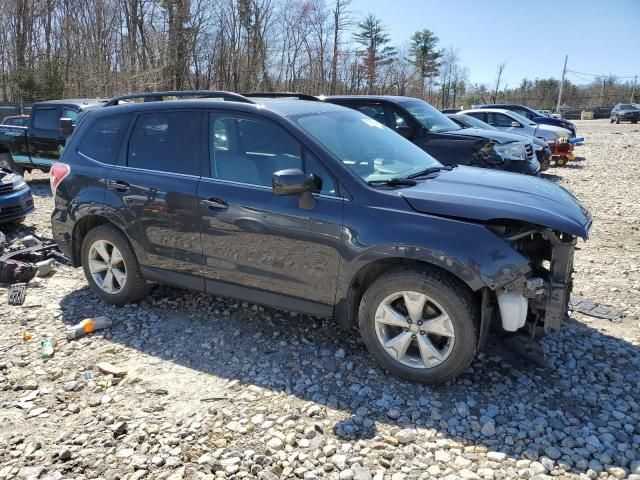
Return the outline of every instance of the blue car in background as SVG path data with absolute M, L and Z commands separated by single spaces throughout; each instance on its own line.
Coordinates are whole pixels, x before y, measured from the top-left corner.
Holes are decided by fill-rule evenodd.
M 516 104 L 508 104 L 502 103 L 500 104 L 488 104 L 474 105 L 471 107 L 475 109 L 492 108 L 506 109 L 517 113 L 524 116 L 538 124 L 558 126 L 566 129 L 570 131 L 572 137 L 576 137 L 576 125 L 567 120 L 554 118 L 545 115 L 527 106 Z
M 22 176 L 17 174 L 6 168 L 0 167 L 0 224 L 11 222 L 21 222 L 26 216 L 26 215 L 34 210 L 34 204 L 30 189 L 24 180 Z

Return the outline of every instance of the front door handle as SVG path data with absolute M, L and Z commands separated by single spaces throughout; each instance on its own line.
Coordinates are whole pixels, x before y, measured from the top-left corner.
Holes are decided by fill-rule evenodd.
M 209 209 L 214 210 L 223 210 L 228 208 L 228 207 L 227 203 L 223 200 L 219 199 L 220 198 L 209 197 L 208 199 L 202 200 L 202 204 L 203 203 L 208 206 Z
M 126 182 L 119 180 L 114 181 L 112 180 L 108 180 L 107 183 L 107 188 L 121 192 L 125 192 L 129 190 L 131 185 Z

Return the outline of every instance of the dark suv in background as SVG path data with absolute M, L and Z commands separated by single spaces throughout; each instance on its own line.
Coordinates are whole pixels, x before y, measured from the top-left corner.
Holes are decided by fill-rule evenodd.
M 633 104 L 624 104 L 618 103 L 612 110 L 610 114 L 610 123 L 614 123 L 618 124 L 622 121 L 628 121 L 632 123 L 637 123 L 640 118 L 640 108 Z
M 320 98 L 324 101 L 351 108 L 365 114 L 392 129 L 412 142 L 446 165 L 456 164 L 498 169 L 531 175 L 537 175 L 540 170 L 540 165 L 535 156 L 530 140 L 524 138 L 519 142 L 505 136 L 479 130 L 469 130 L 463 129 L 444 114 L 421 99 L 399 96 L 329 96 Z
M 82 116 L 59 161 L 50 170 L 55 202 L 51 229 L 62 251 L 83 269 L 90 287 L 104 301 L 119 306 L 145 297 L 148 280 L 336 319 L 344 327 L 357 326 L 371 355 L 387 370 L 411 380 L 440 383 L 461 373 L 482 347 L 491 325 L 503 332 L 535 336 L 560 329 L 567 311 L 574 247 L 578 237 L 588 237 L 591 216 L 568 191 L 551 182 L 504 172 L 465 167 L 447 167 L 390 129 L 356 111 L 327 103 L 286 99 L 257 101 L 222 92 L 218 96 L 226 101 L 198 100 L 157 101 L 103 107 Z

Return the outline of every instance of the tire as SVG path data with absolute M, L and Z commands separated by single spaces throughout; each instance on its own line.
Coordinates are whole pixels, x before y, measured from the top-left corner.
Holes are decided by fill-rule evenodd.
M 363 295 L 359 310 L 359 328 L 361 336 L 369 352 L 380 365 L 395 375 L 413 381 L 434 384 L 453 379 L 467 368 L 475 357 L 477 341 L 478 309 L 471 292 L 456 280 L 437 270 L 428 268 L 422 269 L 400 268 L 385 273 L 372 283 Z M 383 346 L 384 341 L 397 341 L 407 339 L 398 346 L 407 345 L 401 359 L 393 357 L 389 349 Z M 404 293 L 414 302 L 422 296 L 427 297 L 421 311 L 419 307 L 408 317 Z M 431 346 L 438 351 L 439 357 L 429 357 L 434 351 Z M 433 333 L 434 328 L 445 335 Z M 430 333 L 422 330 L 431 328 Z M 408 318 L 413 320 L 409 325 Z M 427 351 L 427 362 L 424 355 Z M 413 305 L 421 305 L 419 301 Z M 389 300 L 399 296 L 396 300 Z
M 101 299 L 107 303 L 120 306 L 139 300 L 147 294 L 148 286 L 142 275 L 138 261 L 130 244 L 122 232 L 110 225 L 101 225 L 90 230 L 83 240 L 81 252 L 81 259 L 84 272 L 90 287 Z M 111 272 L 110 293 L 108 286 L 103 284 Z M 116 249 L 120 255 L 115 255 Z M 102 279 L 102 285 L 97 282 Z
M 568 162 L 567 158 L 565 157 L 560 157 L 556 159 L 556 165 L 559 166 L 565 166 Z
M 13 220 L 9 223 L 11 223 L 15 225 L 23 224 L 26 219 L 26 215 L 25 217 L 21 217 Z
M 620 120 L 618 116 L 615 117 L 615 122 L 616 124 L 620 124 Z
M 633 124 L 637 124 L 638 122 L 638 120 L 632 120 L 631 123 Z
M 610 121 L 610 123 L 613 124 L 614 122 L 614 120 L 611 116 Z

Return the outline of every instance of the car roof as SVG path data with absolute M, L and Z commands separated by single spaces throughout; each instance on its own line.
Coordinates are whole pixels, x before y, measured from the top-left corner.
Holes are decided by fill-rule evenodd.
M 512 112 L 508 109 L 504 108 L 484 108 L 480 109 L 470 109 L 459 112 L 461 114 L 467 114 L 477 112 L 478 110 L 482 110 L 484 112 L 505 113 L 510 113 Z
M 363 101 L 367 100 L 380 101 L 388 101 L 400 103 L 404 103 L 414 101 L 424 101 L 418 98 L 405 96 L 383 95 L 338 95 L 336 96 L 325 96 L 320 98 L 328 101 L 335 100 L 354 100 Z
M 93 99 L 60 99 L 56 100 L 50 100 L 38 102 L 32 106 L 45 105 L 73 105 L 77 107 L 82 109 L 91 107 L 96 106 L 104 102 L 103 100 Z
M 332 111 L 343 111 L 344 107 L 327 103 L 286 98 L 268 99 L 253 97 L 252 103 L 223 100 L 212 98 L 184 99 L 120 104 L 92 110 L 92 115 L 109 115 L 119 113 L 154 111 L 158 110 L 203 109 L 210 108 L 239 110 L 246 112 L 253 112 L 266 109 L 280 116 L 286 117 L 304 114 L 324 113 Z

